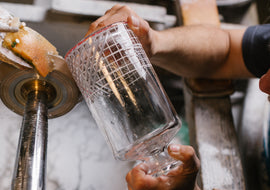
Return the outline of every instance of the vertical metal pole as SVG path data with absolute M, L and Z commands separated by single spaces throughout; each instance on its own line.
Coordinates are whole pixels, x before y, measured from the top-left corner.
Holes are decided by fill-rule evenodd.
M 47 141 L 48 139 L 48 118 L 47 114 L 48 110 L 47 105 L 47 95 L 45 91 L 34 90 L 29 92 L 27 96 L 27 103 L 25 109 L 21 130 L 18 149 L 12 183 L 12 190 L 45 190 L 46 170 Z

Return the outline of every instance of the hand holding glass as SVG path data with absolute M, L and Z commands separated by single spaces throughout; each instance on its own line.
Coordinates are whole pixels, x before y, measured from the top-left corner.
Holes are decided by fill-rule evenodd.
M 99 128 L 102 132 L 107 142 L 110 146 L 116 159 L 123 160 L 141 160 L 147 163 L 149 167 L 149 174 L 155 176 L 159 176 L 166 173 L 172 168 L 181 163 L 173 159 L 166 153 L 168 143 L 174 138 L 180 127 L 181 123 L 174 109 L 162 87 L 155 72 L 140 43 L 137 38 L 124 22 L 118 22 L 105 27 L 86 37 L 67 53 L 66 58 L 69 68 Z

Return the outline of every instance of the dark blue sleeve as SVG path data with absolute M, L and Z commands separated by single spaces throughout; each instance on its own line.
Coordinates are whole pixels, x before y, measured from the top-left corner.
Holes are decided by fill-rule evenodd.
M 262 75 L 266 73 L 269 68 L 270 64 L 270 50 L 269 46 L 270 38 L 270 24 L 266 24 L 264 25 L 260 25 L 248 27 L 244 34 L 242 42 L 242 48 L 243 58 L 246 66 L 249 71 L 257 77 L 261 77 Z

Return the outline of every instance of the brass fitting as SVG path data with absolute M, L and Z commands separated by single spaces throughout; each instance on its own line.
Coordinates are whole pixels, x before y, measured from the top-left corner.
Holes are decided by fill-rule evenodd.
M 16 113 L 22 115 L 24 114 L 24 108 L 26 104 L 27 98 L 28 93 L 33 90 L 38 90 L 45 91 L 48 97 L 48 118 L 53 118 L 61 116 L 68 112 L 81 100 L 81 96 L 79 91 L 73 79 L 67 69 L 62 69 L 65 67 L 60 67 L 52 72 L 45 78 L 42 77 L 36 73 L 33 69 L 27 70 L 21 70 L 14 68 L 14 67 L 4 63 L 1 63 L 0 66 L 0 96 L 4 104 L 10 109 Z

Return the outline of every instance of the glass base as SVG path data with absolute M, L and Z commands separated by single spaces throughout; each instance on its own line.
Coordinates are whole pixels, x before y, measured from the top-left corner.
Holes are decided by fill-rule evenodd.
M 162 152 L 158 152 L 155 154 L 151 156 L 146 158 L 143 160 L 144 162 L 148 167 L 148 174 L 153 176 L 154 177 L 158 177 L 162 175 L 167 175 L 170 171 L 174 169 L 178 166 L 182 164 L 182 162 L 178 160 L 176 160 L 171 157 L 170 156 L 167 151 L 167 148 L 164 148 L 166 149 Z

